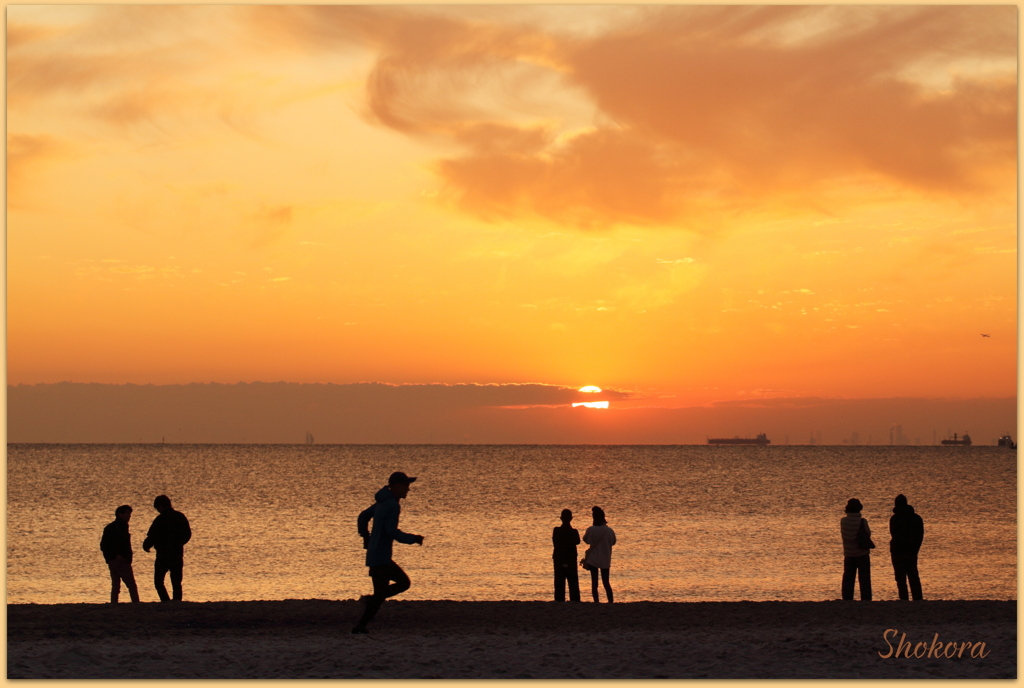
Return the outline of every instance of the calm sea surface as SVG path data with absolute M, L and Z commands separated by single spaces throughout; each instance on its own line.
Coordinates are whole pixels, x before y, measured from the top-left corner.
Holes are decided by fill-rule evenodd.
M 394 469 L 419 477 L 403 506 L 401 529 L 426 536 L 424 547 L 396 545 L 396 557 L 414 583 L 403 599 L 544 600 L 552 598 L 550 533 L 562 508 L 573 509 L 580 532 L 590 525 L 589 507 L 602 505 L 617 536 L 611 571 L 617 601 L 778 600 L 838 599 L 843 558 L 838 526 L 847 498 L 859 497 L 879 548 L 871 556 L 875 599 L 897 599 L 888 553 L 888 523 L 894 496 L 902 491 L 926 522 L 920 569 L 926 599 L 1016 599 L 1016 452 L 994 447 L 843 447 L 312 445 L 8 445 L 7 603 L 105 602 L 110 581 L 97 543 L 118 504 L 131 504 L 135 570 L 143 601 L 157 600 L 152 581 L 152 554 L 141 552 L 141 542 L 153 517 L 152 498 L 164 492 L 190 518 L 195 536 L 186 547 L 185 599 L 195 601 L 279 599 L 349 599 L 371 591 L 354 520 Z

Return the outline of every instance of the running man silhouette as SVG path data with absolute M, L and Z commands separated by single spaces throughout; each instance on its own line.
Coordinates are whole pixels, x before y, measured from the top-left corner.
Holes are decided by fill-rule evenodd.
M 403 472 L 393 472 L 389 478 L 388 484 L 375 494 L 375 503 L 359 514 L 356 527 L 367 551 L 365 560 L 373 583 L 373 594 L 361 597 L 365 605 L 364 613 L 351 632 L 361 634 L 368 633 L 367 626 L 386 599 L 410 589 L 410 578 L 392 558 L 393 541 L 405 544 L 423 544 L 424 536 L 405 533 L 398 528 L 401 509 L 399 501 L 407 496 L 411 485 L 417 478 L 408 476 Z M 367 529 L 371 518 L 373 522 L 372 533 Z

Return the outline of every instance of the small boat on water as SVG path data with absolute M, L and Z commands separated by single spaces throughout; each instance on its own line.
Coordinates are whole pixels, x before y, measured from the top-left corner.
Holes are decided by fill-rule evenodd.
M 770 444 L 770 440 L 767 438 L 766 433 L 762 433 L 753 438 L 741 438 L 737 437 L 731 438 L 708 438 L 708 444 L 723 445 L 758 445 L 762 446 Z
M 997 446 L 1002 447 L 1007 447 L 1012 449 L 1016 449 L 1016 445 L 1012 439 L 1011 435 L 1008 433 L 1000 437 L 998 441 Z
M 314 438 L 312 434 L 308 431 L 306 431 L 306 433 L 305 444 L 310 445 L 314 444 Z
M 941 441 L 941 445 L 956 445 L 969 446 L 972 444 L 970 436 L 966 433 L 960 438 L 955 432 L 952 439 L 945 439 Z

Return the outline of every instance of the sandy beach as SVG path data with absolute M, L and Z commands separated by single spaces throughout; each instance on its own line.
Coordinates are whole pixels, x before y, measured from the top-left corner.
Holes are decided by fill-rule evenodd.
M 353 599 L 190 603 L 8 605 L 8 678 L 102 678 L 117 679 L 210 678 L 479 678 L 1016 678 L 1016 601 L 826 602 L 589 603 L 517 602 L 396 601 L 386 603 L 366 636 L 352 635 L 350 629 L 362 606 Z M 904 633 L 920 657 L 894 657 Z

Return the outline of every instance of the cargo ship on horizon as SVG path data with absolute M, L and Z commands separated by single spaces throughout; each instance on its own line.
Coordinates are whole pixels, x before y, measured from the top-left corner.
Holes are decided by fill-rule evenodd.
M 742 438 L 738 437 L 730 438 L 708 438 L 708 444 L 741 445 L 758 445 L 762 446 L 770 444 L 770 440 L 767 438 L 766 433 L 762 433 L 753 438 Z
M 970 436 L 966 433 L 962 436 L 959 437 L 955 432 L 952 439 L 945 439 L 941 441 L 941 445 L 953 445 L 970 446 L 972 443 Z

